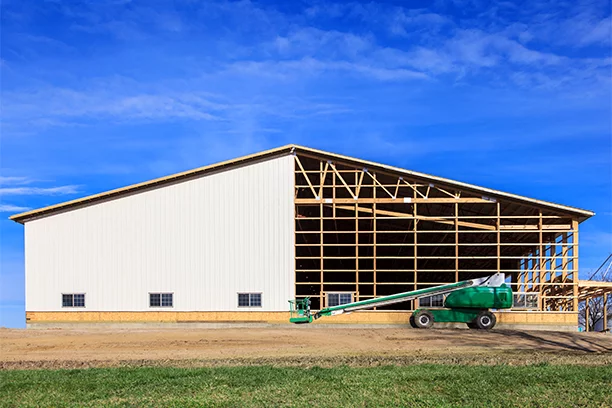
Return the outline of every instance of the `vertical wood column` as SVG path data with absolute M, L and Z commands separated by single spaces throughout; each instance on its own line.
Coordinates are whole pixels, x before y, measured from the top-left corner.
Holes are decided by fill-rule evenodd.
M 373 283 L 374 281 L 373 296 L 376 297 L 377 295 L 377 214 L 376 207 L 377 205 L 375 201 L 373 204 L 373 212 L 372 210 L 373 216 Z M 377 196 L 376 191 L 376 184 L 374 180 L 372 181 L 373 187 L 373 197 L 375 200 Z M 373 177 L 375 178 L 376 176 L 374 173 Z M 375 311 L 377 308 L 374 308 Z
M 358 221 L 359 213 L 359 206 L 356 201 L 355 206 L 355 265 L 356 299 L 358 301 L 360 300 L 359 289 L 359 228 L 359 219 Z M 357 186 L 359 183 L 359 175 L 357 170 L 355 170 L 355 191 L 357 191 Z M 354 194 L 357 195 L 357 193 Z
M 604 328 L 603 326 L 604 331 L 608 329 L 608 307 L 610 300 L 610 295 L 606 294 L 604 296 Z
M 573 308 L 576 313 L 579 309 L 578 289 L 579 273 L 579 264 L 578 260 L 579 252 L 578 221 L 574 218 L 572 221 L 572 258 L 572 266 L 573 292 Z
M 538 256 L 538 281 L 539 303 L 539 310 L 542 311 L 546 309 L 546 302 L 543 298 L 544 292 L 544 285 L 543 287 L 544 279 L 545 261 L 543 241 L 543 225 L 542 212 L 540 209 L 539 213 L 538 226 L 539 243 Z
M 588 332 L 590 328 L 589 319 L 590 308 L 589 306 L 590 298 L 587 297 L 585 303 L 585 331 Z
M 603 297 L 603 328 L 604 332 L 605 332 L 608 326 L 608 315 L 607 311 L 609 298 L 608 294 L 604 294 Z
M 414 290 L 418 290 L 418 265 L 417 261 L 418 261 L 417 253 L 418 249 L 417 226 L 418 219 L 417 218 L 418 211 L 416 202 L 413 202 L 413 238 L 414 250 L 413 254 L 414 258 Z M 414 299 L 414 309 L 416 310 L 419 306 L 419 299 Z M 413 198 L 416 198 L 416 190 L 413 190 Z
M 497 243 L 496 247 L 497 265 L 497 272 L 499 273 L 501 270 L 501 247 L 500 216 L 500 204 L 498 201 L 496 204 L 496 239 Z
M 324 306 L 323 302 L 324 300 L 324 264 L 324 225 L 324 208 L 323 204 L 324 200 L 324 190 L 323 186 L 324 180 L 322 179 L 323 175 L 323 163 L 324 162 L 320 161 L 321 192 L 320 215 L 320 278 L 320 288 L 319 307 L 321 310 Z
M 454 207 L 455 217 L 454 221 L 455 231 L 455 282 L 459 282 L 459 226 L 458 222 L 459 210 L 459 204 L 455 203 Z
M 563 296 L 567 296 L 566 287 L 567 282 L 568 278 L 568 254 L 569 250 L 568 243 L 568 235 L 565 231 L 562 235 L 562 256 L 561 269 L 562 273 L 561 278 L 563 292 L 562 290 Z M 572 310 L 572 303 L 570 299 L 564 298 L 562 304 L 563 302 L 563 311 Z

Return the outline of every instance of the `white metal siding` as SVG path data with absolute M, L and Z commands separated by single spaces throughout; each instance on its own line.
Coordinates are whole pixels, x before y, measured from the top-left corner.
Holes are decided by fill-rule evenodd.
M 283 311 L 288 307 L 287 300 L 294 297 L 294 207 L 293 203 L 294 163 L 292 156 L 284 156 L 188 181 L 27 222 L 25 226 L 26 250 L 26 311 L 66 311 L 83 309 L 61 308 L 61 293 L 86 293 L 86 311 L 157 311 L 165 308 L 148 308 L 148 292 L 174 292 L 174 311 L 236 311 L 240 310 Z M 237 292 L 262 292 L 262 308 L 237 308 Z

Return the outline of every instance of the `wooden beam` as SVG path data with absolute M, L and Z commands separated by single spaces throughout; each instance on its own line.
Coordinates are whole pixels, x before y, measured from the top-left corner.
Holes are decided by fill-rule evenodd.
M 589 322 L 589 317 L 590 307 L 589 303 L 590 299 L 587 297 L 585 301 L 585 331 L 588 332 L 590 327 Z
M 325 306 L 323 306 L 324 284 L 323 286 L 324 278 L 324 232 L 324 222 L 323 218 L 324 212 L 324 207 L 322 203 L 319 205 L 320 209 L 319 215 L 320 217 L 319 223 L 320 227 L 320 238 L 319 247 L 320 253 L 320 284 L 319 305 L 320 310 Z M 323 167 L 322 161 L 319 163 L 320 171 Z M 326 164 L 324 172 L 326 174 L 328 166 L 328 162 Z M 321 186 L 321 192 L 322 190 L 322 184 Z
M 455 220 L 454 218 L 455 232 L 455 282 L 459 282 L 459 223 L 458 219 L 459 213 L 459 204 L 455 202 L 454 208 Z
M 411 188 L 412 188 L 415 193 L 419 194 L 422 198 L 426 198 L 414 185 L 408 182 L 404 179 L 402 177 L 402 181 Z M 416 195 L 413 195 L 413 199 L 416 199 Z
M 356 196 L 359 197 L 360 191 L 362 186 L 363 180 L 365 173 L 366 172 L 362 171 L 361 172 L 357 186 L 356 191 Z
M 609 299 L 608 298 L 608 294 L 603 295 L 603 332 L 607 331 L 608 327 L 608 303 Z
M 396 198 L 397 198 L 400 185 L 400 180 L 401 182 L 402 177 L 398 177 L 398 181 L 397 182 L 395 191 L 393 197 Z
M 378 186 L 380 186 L 393 200 L 397 197 L 395 197 L 385 188 L 385 186 L 380 183 L 375 176 L 375 173 L 374 176 L 368 171 L 366 169 L 366 172 Z
M 578 243 L 579 245 L 578 226 L 578 220 L 574 219 L 572 221 L 572 231 L 573 229 L 572 238 L 573 249 L 572 252 L 572 277 L 574 284 L 574 295 L 573 310 L 577 313 L 579 310 L 579 301 L 578 297 L 579 295 L 578 291 L 579 271 L 578 254 L 579 250 Z
M 501 211 L 500 204 L 498 201 L 496 204 L 496 213 L 497 217 L 496 222 L 496 240 L 497 246 L 496 244 L 497 258 L 497 268 L 498 274 L 501 270 L 501 235 L 500 230 L 501 224 L 500 215 Z
M 541 225 L 541 229 L 539 225 L 502 225 L 500 229 L 503 230 L 528 230 L 539 231 L 540 229 L 545 230 L 570 230 L 572 225 L 566 224 L 551 224 L 549 225 Z
M 442 192 L 450 196 L 450 197 L 457 198 L 457 196 L 456 195 L 449 192 L 437 186 L 434 187 L 441 192 Z
M 318 197 L 322 199 L 323 197 L 323 191 L 327 174 L 329 164 L 330 163 L 326 162 L 325 166 L 322 172 L 322 175 L 320 179 L 320 186 L 319 193 Z M 320 169 L 322 166 L 322 162 L 320 162 Z
M 349 192 L 354 199 L 358 198 L 357 197 L 353 191 L 351 189 L 342 176 L 337 170 L 334 164 L 330 162 L 330 166 L 334 172 L 338 177 L 342 183 Z
M 376 218 L 377 211 L 376 206 L 376 202 L 372 203 L 373 209 L 373 267 L 373 280 L 374 284 L 373 291 L 373 296 L 376 297 L 377 295 L 377 216 Z M 376 199 L 376 189 L 374 186 L 373 191 L 373 198 Z M 375 311 L 378 308 L 374 308 Z
M 543 238 L 542 227 L 543 223 L 542 216 L 542 212 L 540 209 L 539 211 L 538 230 L 539 238 L 538 257 L 539 255 L 538 264 L 538 278 L 539 282 L 538 289 L 539 294 L 540 304 L 539 310 L 544 311 L 546 308 L 546 304 L 545 299 L 542 298 L 544 287 L 543 288 L 544 277 L 543 273 L 544 267 L 544 255 Z
M 294 158 L 307 182 L 316 200 L 317 199 L 321 197 L 316 193 L 316 192 L 308 176 L 305 171 L 299 158 L 296 154 Z
M 471 203 L 494 204 L 494 202 L 477 198 L 431 198 L 427 199 L 423 198 L 400 198 L 395 199 L 391 198 L 358 198 L 358 200 L 342 198 L 334 199 L 331 202 L 339 204 L 354 204 L 355 202 L 359 203 L 368 204 L 376 203 L 383 204 L 394 204 L 403 202 L 412 203 L 429 203 L 433 204 L 454 203 Z M 296 198 L 296 204 L 318 204 L 320 200 L 305 198 Z M 324 201 L 330 202 L 328 198 Z
M 455 225 L 455 221 L 459 225 L 478 229 L 482 229 L 494 231 L 497 229 L 493 226 L 456 220 L 450 220 L 436 217 L 428 216 L 417 216 L 417 220 L 429 221 L 449 225 Z M 413 220 L 414 216 L 407 213 L 397 212 L 396 211 L 380 210 L 377 209 L 376 212 L 379 215 L 385 215 L 395 217 L 402 217 Z M 353 211 L 355 208 L 355 206 L 337 206 L 336 208 L 349 211 Z M 372 213 L 374 209 L 366 208 L 359 208 L 359 211 L 363 212 Z

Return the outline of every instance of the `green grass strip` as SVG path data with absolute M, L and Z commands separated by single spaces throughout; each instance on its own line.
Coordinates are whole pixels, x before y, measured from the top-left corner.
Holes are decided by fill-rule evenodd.
M 150 406 L 279 407 L 425 407 L 554 407 L 583 406 L 612 407 L 612 366 L 591 367 L 571 365 L 503 366 L 415 365 L 409 366 L 310 368 L 258 366 L 201 368 L 105 368 L 70 370 L 17 370 L 0 372 L 0 406 L 55 406 Z

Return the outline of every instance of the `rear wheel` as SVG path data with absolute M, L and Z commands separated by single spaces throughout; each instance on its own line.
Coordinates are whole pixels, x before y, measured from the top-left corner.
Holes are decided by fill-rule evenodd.
M 475 322 L 476 321 L 470 321 L 472 322 L 468 322 L 467 325 L 470 329 L 477 329 Z
M 413 328 L 418 328 L 418 327 L 415 322 L 415 318 L 414 315 L 411 315 L 409 319 L 410 326 Z
M 487 310 L 479 313 L 473 323 L 478 329 L 485 330 L 490 330 L 495 326 L 496 322 L 496 318 L 494 314 Z
M 433 325 L 434 321 L 432 313 L 426 310 L 421 310 L 414 315 L 414 322 L 417 328 L 420 328 L 425 329 L 429 328 Z

